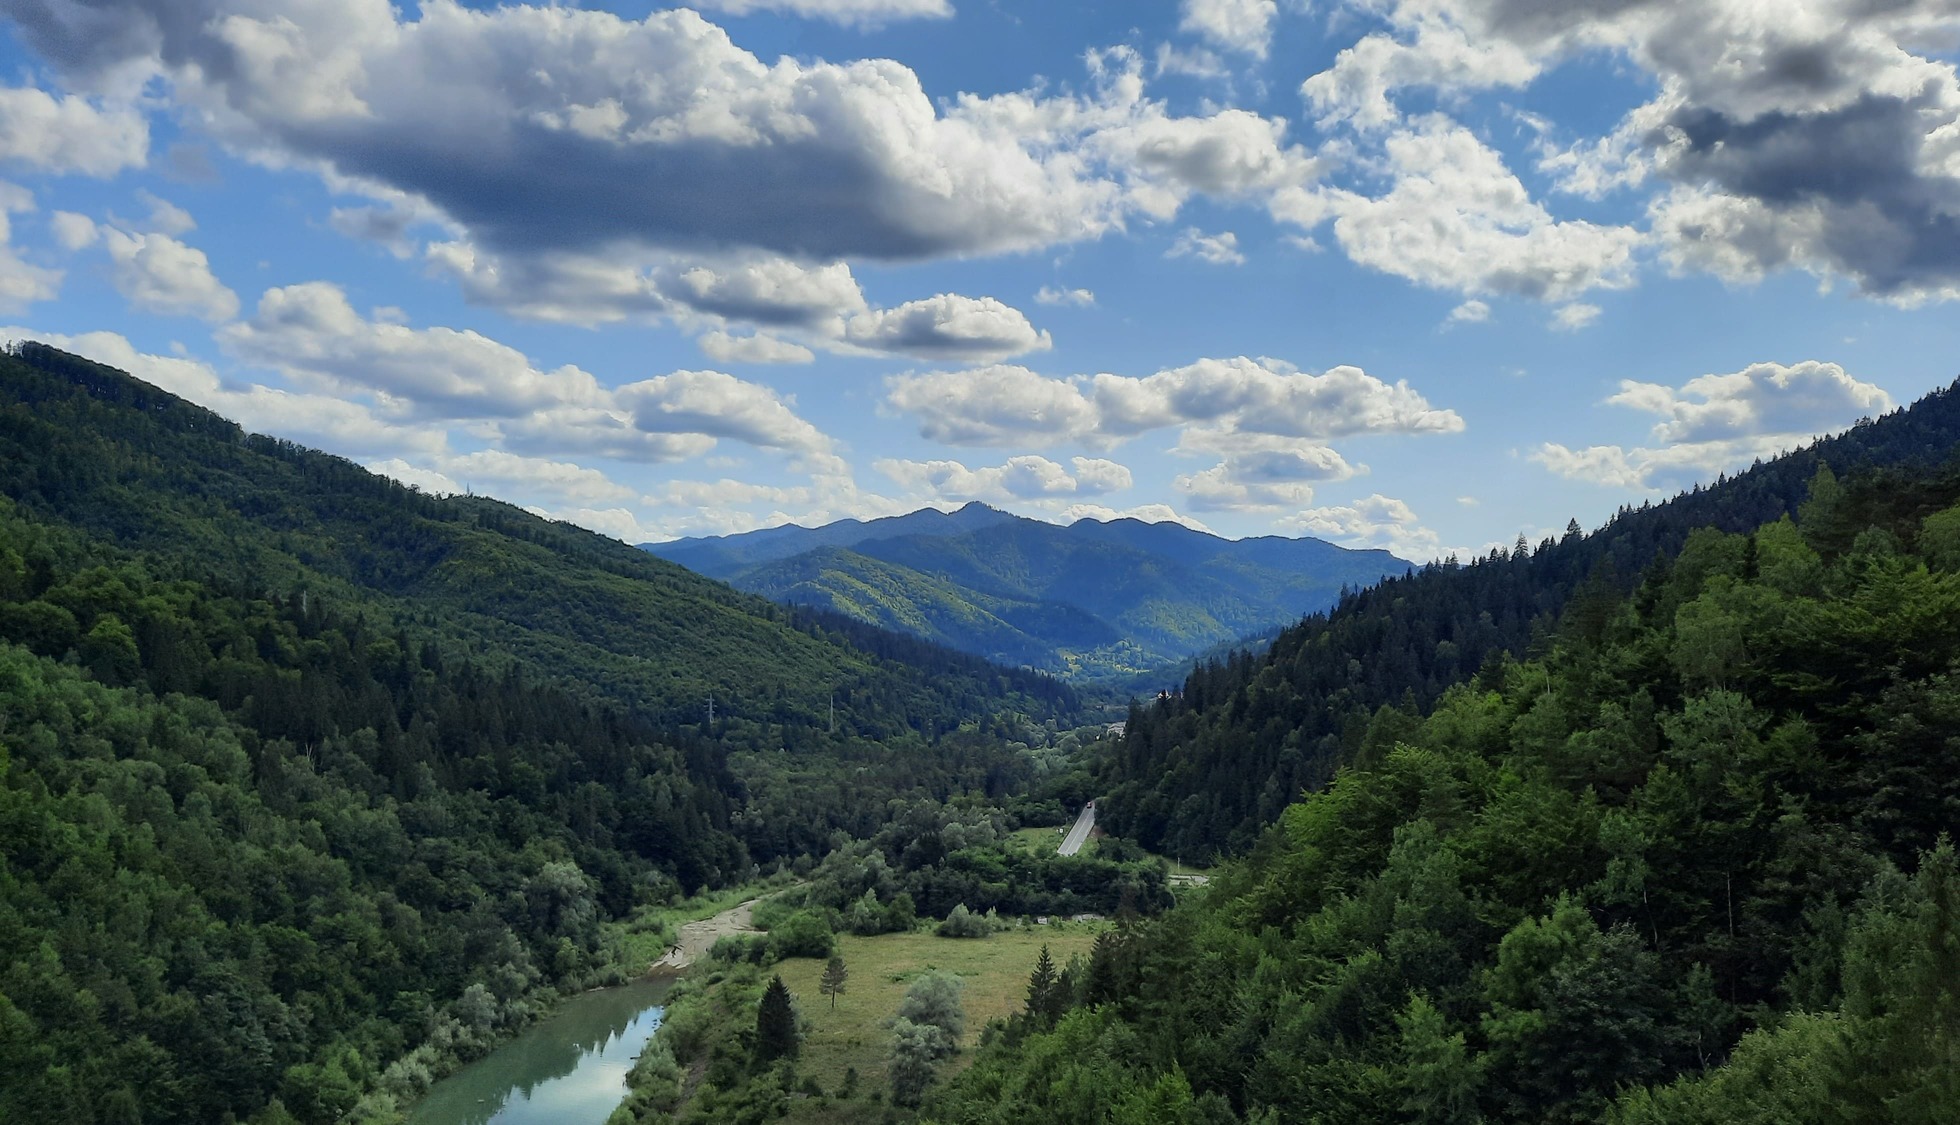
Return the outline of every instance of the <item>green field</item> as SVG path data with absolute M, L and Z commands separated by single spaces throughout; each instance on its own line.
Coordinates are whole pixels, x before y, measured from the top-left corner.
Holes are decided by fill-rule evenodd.
M 837 950 L 850 971 L 847 989 L 832 1009 L 830 1000 L 817 992 L 824 961 L 794 958 L 776 966 L 796 998 L 808 1028 L 797 1065 L 798 1073 L 813 1075 L 827 1092 L 836 1092 L 847 1068 L 856 1068 L 863 1097 L 888 1088 L 886 1069 L 889 1033 L 883 1024 L 895 1014 L 911 980 L 933 968 L 955 973 L 964 981 L 967 1028 L 960 1053 L 946 1063 L 942 1075 L 965 1067 L 981 1030 L 989 1020 L 1008 1016 L 1024 1006 L 1027 979 L 1044 943 L 1059 967 L 1075 954 L 1087 955 L 1103 924 L 1071 924 L 1008 930 L 983 939 L 946 939 L 927 933 L 892 934 L 869 937 L 838 935 Z M 864 1120 L 865 1102 L 794 1101 L 788 1120 L 796 1122 L 847 1122 Z

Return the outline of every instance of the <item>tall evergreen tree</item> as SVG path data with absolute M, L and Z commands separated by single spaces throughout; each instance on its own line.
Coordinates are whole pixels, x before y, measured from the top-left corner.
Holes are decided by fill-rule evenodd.
M 755 1048 L 758 1061 L 765 1063 L 795 1055 L 799 1044 L 799 1038 L 792 996 L 780 975 L 775 975 L 764 992 L 757 1009 Z
M 1056 1013 L 1058 994 L 1058 975 L 1048 947 L 1045 943 L 1041 949 L 1036 965 L 1029 979 L 1027 994 L 1027 1015 L 1037 1023 L 1045 1026 L 1052 1021 Z

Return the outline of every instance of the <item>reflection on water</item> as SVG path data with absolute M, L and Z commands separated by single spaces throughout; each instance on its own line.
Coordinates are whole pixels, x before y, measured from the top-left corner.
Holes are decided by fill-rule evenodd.
M 440 1083 L 410 1112 L 407 1125 L 601 1125 L 625 1095 L 624 1077 L 662 1019 L 666 982 L 646 982 L 589 993 L 570 1000 L 555 1014 L 496 1051 Z

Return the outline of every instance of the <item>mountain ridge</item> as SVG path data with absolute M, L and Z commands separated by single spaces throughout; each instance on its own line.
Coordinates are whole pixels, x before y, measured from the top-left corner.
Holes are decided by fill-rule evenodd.
M 1065 526 L 1013 515 L 975 501 L 951 513 L 930 508 L 873 521 L 846 520 L 811 529 L 791 525 L 722 538 L 703 537 L 642 546 L 648 552 L 779 602 L 818 607 L 1004 663 L 1024 665 L 1074 678 L 1114 680 L 1173 665 L 1213 646 L 1288 623 L 1331 605 L 1343 589 L 1367 585 L 1412 566 L 1386 551 L 1345 548 L 1309 537 L 1260 536 L 1235 541 L 1170 522 L 1083 519 Z

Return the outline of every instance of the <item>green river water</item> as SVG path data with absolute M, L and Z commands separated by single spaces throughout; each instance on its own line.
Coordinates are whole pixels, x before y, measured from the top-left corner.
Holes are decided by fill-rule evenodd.
M 557 1012 L 496 1051 L 437 1084 L 409 1114 L 408 1125 L 601 1125 L 624 1098 L 626 1073 L 661 1022 L 668 981 L 651 981 L 592 992 L 568 1000 Z

